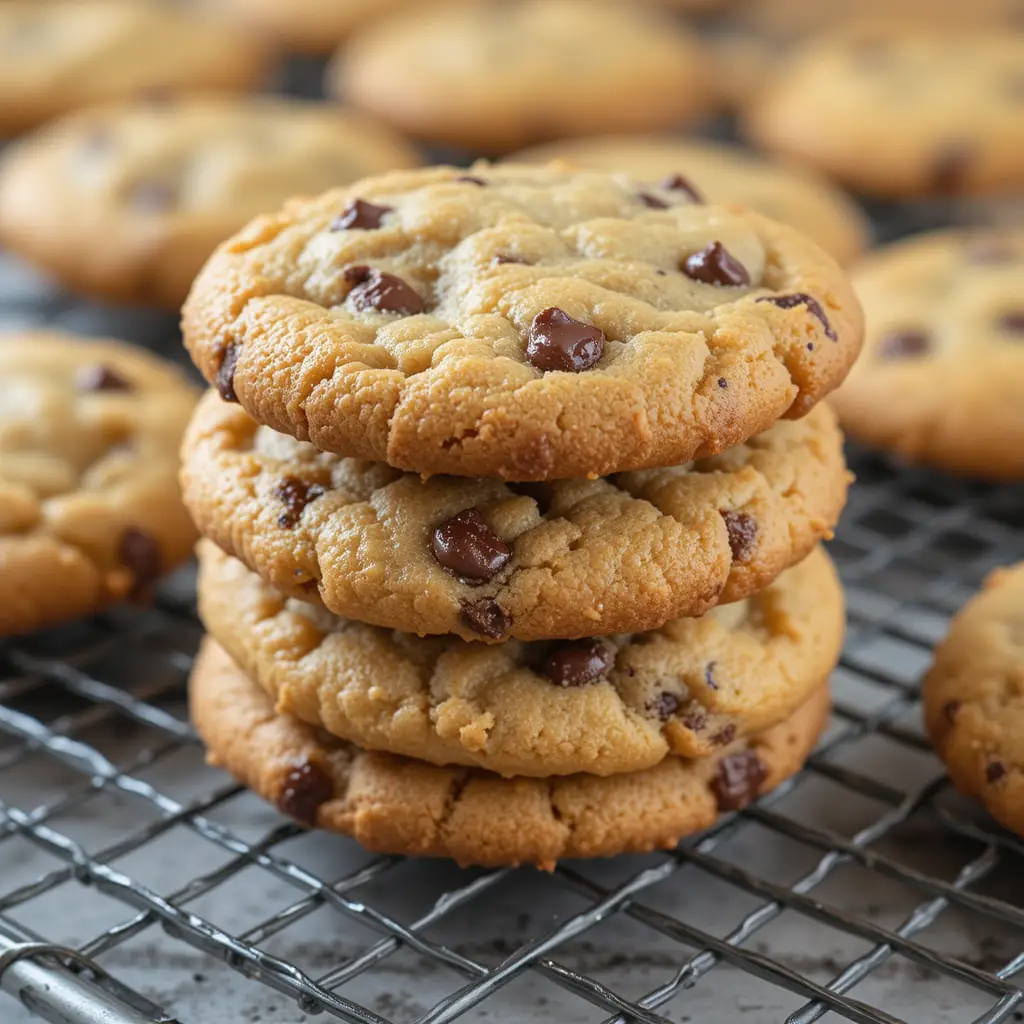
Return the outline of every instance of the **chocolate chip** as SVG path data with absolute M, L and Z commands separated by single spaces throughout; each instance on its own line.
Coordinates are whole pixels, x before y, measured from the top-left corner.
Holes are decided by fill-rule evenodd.
M 361 265 L 347 268 L 344 273 L 345 280 L 355 286 L 349 294 L 356 309 L 362 311 L 370 310 L 407 315 L 420 314 L 424 309 L 424 303 L 420 294 L 401 278 L 368 266 Z
M 695 732 L 700 731 L 707 725 L 707 712 L 702 708 L 698 707 L 690 711 L 680 719 L 683 725 Z
M 512 549 L 492 531 L 479 509 L 474 507 L 464 510 L 439 525 L 434 531 L 432 539 L 433 553 L 442 567 L 452 575 L 469 582 L 484 582 L 493 578 L 511 559 Z
M 492 262 L 496 265 L 519 264 L 528 265 L 529 261 L 519 256 L 508 254 L 498 254 L 493 257 Z
M 998 325 L 1001 330 L 1010 333 L 1024 333 L 1024 310 L 1016 310 L 1004 313 L 999 317 Z
M 1007 773 L 1006 766 L 1000 761 L 994 760 L 987 763 L 985 771 L 986 779 L 989 783 L 995 783 L 1002 779 Z
M 878 355 L 885 359 L 897 359 L 917 357 L 926 354 L 931 349 L 931 336 L 927 330 L 915 328 L 908 328 L 891 331 L 883 337 L 878 346 Z
M 461 175 L 455 178 L 456 182 L 471 184 L 480 187 L 486 187 L 487 183 L 484 179 L 471 175 Z
M 158 179 L 145 179 L 136 183 L 130 193 L 130 203 L 135 209 L 153 213 L 167 211 L 176 205 L 178 198 L 178 192 L 174 185 L 166 181 Z
M 760 302 L 769 302 L 783 309 L 789 309 L 803 304 L 821 323 L 827 337 L 834 341 L 838 340 L 837 335 L 820 303 L 813 297 L 805 293 L 795 293 L 790 295 L 761 297 L 755 301 Z
M 954 724 L 959 711 L 962 705 L 962 701 L 954 699 L 946 702 L 943 706 L 942 713 L 949 724 Z
M 101 391 L 132 391 L 132 385 L 122 376 L 107 366 L 98 364 L 81 367 L 76 374 L 75 381 L 77 390 L 84 392 Z
M 353 229 L 371 230 L 379 228 L 385 215 L 394 209 L 389 206 L 376 204 L 357 198 L 349 202 L 342 214 L 335 218 L 330 225 L 330 231 Z
M 658 697 L 647 706 L 648 710 L 654 714 L 662 721 L 666 721 L 674 715 L 679 710 L 681 703 L 677 695 L 669 692 L 662 692 Z
M 509 618 L 496 602 L 491 599 L 483 599 L 478 601 L 465 604 L 462 609 L 462 618 L 466 625 L 482 636 L 492 639 L 500 639 L 504 637 L 511 623 Z
M 720 510 L 728 535 L 728 541 L 734 562 L 743 562 L 747 560 L 756 547 L 758 535 L 758 524 L 756 519 L 748 514 L 731 510 Z
M 605 338 L 603 331 L 596 327 L 576 320 L 557 307 L 550 307 L 535 315 L 529 330 L 526 357 L 532 365 L 544 371 L 580 372 L 591 368 L 599 361 L 604 352 Z
M 1008 239 L 999 237 L 982 237 L 969 242 L 965 251 L 965 258 L 968 263 L 974 265 L 993 265 L 1014 262 L 1018 259 L 1018 252 Z
M 668 203 L 651 193 L 642 191 L 637 194 L 637 198 L 647 207 L 653 209 L 665 209 L 669 207 Z
M 661 181 L 660 186 L 666 190 L 681 191 L 687 194 L 694 203 L 703 203 L 704 201 L 701 195 L 686 178 L 679 174 L 671 174 Z
M 542 672 L 553 682 L 563 687 L 578 687 L 595 682 L 607 675 L 614 663 L 613 653 L 607 645 L 596 639 L 589 639 L 560 647 L 549 656 L 542 667 Z
M 284 504 L 284 509 L 278 517 L 278 522 L 281 527 L 291 529 L 298 523 L 306 506 L 325 493 L 325 488 L 318 484 L 308 482 L 292 476 L 287 476 L 278 483 L 274 491 L 274 496 Z
M 717 382 L 720 389 L 725 389 L 729 386 L 725 377 L 720 377 Z
M 718 286 L 745 286 L 750 284 L 750 277 L 746 270 L 725 248 L 720 242 L 714 241 L 704 249 L 688 256 L 682 265 L 682 270 L 690 278 L 701 282 Z
M 127 527 L 121 535 L 117 553 L 119 562 L 130 570 L 133 576 L 133 583 L 128 595 L 132 601 L 144 600 L 149 594 L 154 583 L 161 576 L 163 569 L 163 558 L 159 543 L 151 534 L 134 527 Z
M 711 782 L 711 787 L 720 810 L 725 811 L 736 811 L 746 807 L 757 795 L 768 774 L 766 767 L 754 750 L 748 750 L 732 754 L 722 760 Z
M 227 402 L 237 403 L 238 399 L 234 385 L 234 380 L 239 353 L 237 344 L 232 340 L 223 347 L 221 362 L 216 375 L 216 388 L 221 398 Z
M 736 733 L 736 729 L 734 725 L 728 724 L 712 737 L 712 741 L 719 745 L 727 745 L 735 739 Z
M 334 787 L 332 781 L 323 769 L 311 762 L 306 761 L 292 767 L 285 778 L 284 784 L 277 805 L 282 812 L 301 824 L 311 827 L 316 825 L 319 807 L 334 796 Z
M 711 661 L 706 665 L 704 675 L 705 682 L 708 687 L 713 690 L 717 690 L 719 688 L 717 682 L 714 677 L 715 671 L 717 665 L 717 661 Z
M 951 143 L 936 156 L 932 173 L 932 184 L 936 190 L 944 192 L 956 191 L 962 187 L 966 174 L 971 164 L 972 152 L 968 144 L 961 141 Z

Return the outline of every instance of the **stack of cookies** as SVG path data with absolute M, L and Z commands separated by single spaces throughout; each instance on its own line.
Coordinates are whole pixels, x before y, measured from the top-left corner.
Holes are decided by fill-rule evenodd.
M 288 206 L 253 223 L 219 248 L 197 280 L 184 310 L 185 342 L 212 389 L 200 404 L 182 447 L 185 501 L 201 533 L 199 607 L 209 634 L 195 666 L 191 694 L 194 719 L 213 759 L 301 823 L 349 834 L 373 850 L 451 857 L 462 863 L 551 865 L 560 858 L 667 847 L 780 783 L 802 765 L 828 717 L 827 679 L 840 653 L 843 595 L 821 541 L 843 509 L 848 481 L 839 429 L 821 399 L 844 378 L 862 343 L 860 309 L 835 261 L 797 231 L 742 209 L 703 204 L 682 176 L 648 184 L 598 170 L 485 165 L 395 172 Z

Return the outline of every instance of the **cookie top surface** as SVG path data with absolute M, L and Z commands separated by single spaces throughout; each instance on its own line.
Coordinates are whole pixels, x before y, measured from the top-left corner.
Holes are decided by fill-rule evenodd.
M 719 452 L 771 426 L 781 416 L 800 417 L 841 381 L 860 348 L 862 327 L 858 303 L 835 261 L 797 231 L 749 212 L 695 203 L 683 189 L 638 184 L 625 176 L 567 168 L 477 165 L 469 171 L 442 167 L 386 175 L 310 200 L 290 202 L 278 215 L 259 218 L 219 248 L 197 279 L 182 314 L 186 344 L 205 377 L 262 423 L 328 450 L 419 472 L 534 480 L 601 475 L 653 465 L 670 465 Z
M 1009 480 L 1024 478 L 1024 305 L 1020 285 L 1024 271 L 1024 229 L 975 229 L 925 234 L 879 249 L 863 261 L 853 276 L 869 325 L 865 351 L 846 384 L 833 396 L 832 403 L 850 434 L 867 443 L 892 450 L 909 459 L 968 475 Z
M 715 604 L 739 599 L 767 585 L 782 570 L 804 557 L 835 524 L 845 501 L 847 480 L 840 433 L 831 412 L 822 405 L 801 421 L 787 421 L 720 456 L 672 468 L 620 474 L 611 478 L 513 486 L 494 480 L 437 476 L 428 480 L 378 464 L 321 454 L 313 447 L 267 429 L 211 392 L 202 402 L 184 441 L 182 478 L 186 502 L 200 530 L 291 597 L 322 600 L 336 614 L 420 634 L 455 633 L 467 639 L 552 639 L 653 628 L 681 615 L 699 615 Z
M 925 721 L 930 738 L 959 790 L 980 800 L 1002 825 L 1024 835 L 1024 623 L 1024 564 L 992 572 L 981 591 L 954 619 L 948 635 L 936 650 L 935 660 L 923 686 Z
M 640 181 L 660 182 L 679 174 L 703 200 L 713 203 L 741 205 L 793 227 L 812 238 L 841 263 L 848 263 L 863 252 L 868 242 L 868 223 L 858 206 L 839 189 L 812 172 L 762 160 L 733 145 L 712 142 L 656 137 L 600 136 L 548 144 L 515 154 L 511 159 L 517 162 L 537 163 L 559 158 L 589 168 L 623 172 Z
M 755 596 L 696 618 L 678 619 L 654 631 L 566 642 L 481 645 L 450 637 L 422 638 L 341 619 L 305 602 L 289 600 L 207 541 L 201 544 L 200 615 L 208 631 L 283 710 L 365 749 L 383 750 L 436 764 L 472 765 L 505 775 L 550 776 L 583 772 L 606 776 L 651 767 L 669 754 L 700 758 L 789 716 L 826 679 L 839 658 L 844 622 L 842 591 L 829 560 L 820 548 Z
M 181 503 L 177 484 L 177 446 L 195 402 L 195 393 L 175 369 L 123 343 L 39 332 L 0 336 L 0 636 L 19 633 L 88 614 L 122 598 L 144 596 L 159 574 L 188 559 L 196 533 Z
M 737 810 L 797 772 L 813 749 L 829 715 L 828 687 L 818 687 L 804 706 L 782 723 L 695 761 L 670 756 L 646 771 L 603 778 L 585 774 L 549 779 L 505 779 L 478 769 L 434 766 L 383 753 L 365 752 L 286 715 L 275 715 L 271 699 L 208 638 L 197 657 L 190 684 L 190 712 L 212 760 L 282 811 L 304 824 L 348 835 L 373 852 L 453 858 L 458 864 L 496 866 L 530 864 L 551 870 L 561 858 L 596 857 L 674 847 L 682 837 L 711 826 L 721 812 Z
M 74 288 L 107 298 L 179 307 L 193 279 L 215 246 L 264 210 L 277 208 L 292 195 L 314 194 L 374 173 L 418 164 L 416 152 L 386 128 L 323 104 L 255 97 L 186 99 L 156 104 L 125 104 L 87 110 L 58 121 L 13 145 L 0 160 L 0 237 L 8 247 L 52 271 Z
M 329 74 L 335 92 L 412 135 L 487 153 L 504 152 L 533 142 L 600 131 L 643 131 L 669 127 L 708 113 L 716 104 L 713 69 L 695 37 L 667 14 L 639 4 L 626 5 L 593 0 L 525 0 L 512 4 L 454 4 L 430 5 L 372 25 L 352 39 Z
M 814 166 L 864 193 L 891 198 L 982 193 L 1019 188 L 1024 182 L 1024 101 L 1024 36 L 1012 33 L 952 32 L 872 28 L 809 42 L 798 54 L 793 55 L 752 102 L 745 115 L 747 134 L 770 150 Z
M 260 45 L 219 23 L 161 4 L 138 3 L 133 0 L 55 0 L 43 4 L 34 0 L 8 0 L 0 5 L 0 67 L 0 134 L 24 130 L 75 109 L 110 100 L 198 90 L 239 91 L 255 86 L 267 68 L 267 55 Z

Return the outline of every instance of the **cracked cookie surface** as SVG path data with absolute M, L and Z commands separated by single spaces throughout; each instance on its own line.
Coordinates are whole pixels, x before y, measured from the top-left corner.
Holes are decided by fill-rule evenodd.
M 1007 828 L 1024 836 L 1024 635 L 1024 563 L 990 573 L 982 589 L 953 620 L 948 634 L 936 651 L 934 663 L 923 684 L 925 727 L 954 784 L 960 791 L 981 801 L 992 816 Z
M 305 602 L 289 600 L 206 541 L 201 546 L 200 615 L 209 633 L 253 679 L 276 700 L 278 709 L 366 749 L 381 750 L 433 763 L 474 766 L 505 775 L 548 776 L 584 772 L 603 776 L 652 767 L 667 756 L 706 757 L 789 716 L 826 680 L 839 658 L 844 620 L 842 591 L 829 559 L 820 548 L 756 596 L 696 618 L 678 619 L 652 631 L 567 642 L 480 644 L 449 637 L 420 638 L 339 618 Z
M 478 165 L 469 171 L 442 167 L 384 175 L 311 200 L 291 202 L 277 215 L 260 218 L 219 248 L 194 285 L 182 315 L 186 343 L 202 373 L 228 399 L 238 401 L 257 421 L 336 453 L 379 461 L 417 472 L 539 480 L 600 475 L 716 454 L 785 418 L 803 416 L 842 380 L 861 347 L 860 307 L 835 261 L 795 230 L 748 212 L 697 203 L 673 182 L 643 186 L 621 175 L 569 169 Z
M 876 250 L 854 272 L 854 282 L 868 318 L 869 328 L 864 352 L 847 381 L 830 399 L 850 435 L 868 444 L 893 451 L 908 460 L 987 479 L 1024 480 L 1024 303 L 1019 286 L 1024 272 L 1024 229 L 976 228 L 923 234 Z
M 197 393 L 174 368 L 126 344 L 44 332 L 24 332 L 0 337 L 0 636 L 17 634 L 87 615 L 123 598 L 143 599 L 158 576 L 188 559 L 196 532 L 179 498 L 177 449 Z
M 200 531 L 290 597 L 321 600 L 334 613 L 415 634 L 460 634 L 466 639 L 552 639 L 654 628 L 675 617 L 700 614 L 717 603 L 737 600 L 765 586 L 832 532 L 845 500 L 848 477 L 834 415 L 823 405 L 800 421 L 786 421 L 719 456 L 677 467 L 620 474 L 610 478 L 512 486 L 496 480 L 419 476 L 376 464 L 320 453 L 310 445 L 257 425 L 244 411 L 211 392 L 202 399 L 182 445 L 184 499 Z
M 799 771 L 828 721 L 829 689 L 821 685 L 791 717 L 763 732 L 697 760 L 669 757 L 645 771 L 602 778 L 584 774 L 550 779 L 504 778 L 476 769 L 438 767 L 387 754 L 366 752 L 275 711 L 271 701 L 210 638 L 205 640 L 190 681 L 190 712 L 212 763 L 221 766 L 276 807 L 303 824 L 348 835 L 373 852 L 450 858 L 462 865 L 495 866 L 529 864 L 551 870 L 561 858 L 606 856 L 674 847 L 681 838 L 712 825 L 721 812 L 737 810 Z
M 417 165 L 416 151 L 384 127 L 326 105 L 270 97 L 223 98 L 205 97 L 153 103 L 117 104 L 80 112 L 47 126 L 8 149 L 0 162 L 0 239 L 8 248 L 49 271 L 74 290 L 112 300 L 179 308 L 197 272 L 217 245 L 262 211 L 274 209 L 291 196 L 312 194 L 378 172 Z

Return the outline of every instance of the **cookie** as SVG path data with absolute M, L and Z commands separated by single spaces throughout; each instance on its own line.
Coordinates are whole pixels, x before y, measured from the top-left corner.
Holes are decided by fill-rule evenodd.
M 95 341 L 56 333 L 27 332 L 0 337 L 0 636 L 14 635 L 90 614 L 116 601 L 145 598 L 158 576 L 188 559 L 196 532 L 181 503 L 177 483 L 177 446 L 195 402 L 195 393 L 175 369 L 145 353 L 116 341 Z
M 181 91 L 242 91 L 256 86 L 268 68 L 268 55 L 261 45 L 221 24 L 164 4 L 141 3 L 136 0 L 56 0 L 44 4 L 33 0 L 8 0 L 0 5 L 0 135 L 20 132 L 66 113 L 93 104 L 130 97 L 148 97 L 155 101 Z
M 660 182 L 679 174 L 700 197 L 713 204 L 739 204 L 800 230 L 845 265 L 863 252 L 868 242 L 868 221 L 857 205 L 840 190 L 814 173 L 764 161 L 735 146 L 722 143 L 663 137 L 600 136 L 587 139 L 569 140 L 523 151 L 510 158 L 517 162 L 538 163 L 560 158 L 587 168 L 624 172 L 639 181 Z
M 130 104 L 84 111 L 53 124 L 13 145 L 0 160 L 0 240 L 10 249 L 46 269 L 74 290 L 111 300 L 179 308 L 192 281 L 215 246 L 264 210 L 275 209 L 291 195 L 310 194 L 378 172 L 418 164 L 416 152 L 385 128 L 321 104 L 270 98 L 204 98 L 157 104 Z
M 387 754 L 366 752 L 287 716 L 275 715 L 271 699 L 209 638 L 197 658 L 190 685 L 191 712 L 196 728 L 207 746 L 209 758 L 299 823 L 348 835 L 373 852 L 452 858 L 460 864 L 495 866 L 531 864 L 551 871 L 559 859 L 606 856 L 674 847 L 682 837 L 711 826 L 720 813 L 741 809 L 757 796 L 769 791 L 800 770 L 828 720 L 828 687 L 818 687 L 804 706 L 779 725 L 695 761 L 670 756 L 646 771 L 603 778 L 584 774 L 551 779 L 505 778 L 472 768 L 442 768 Z
M 1016 833 L 1024 834 L 1024 706 L 1024 564 L 991 573 L 983 588 L 953 620 L 948 636 L 937 648 L 934 663 L 922 686 L 926 730 L 958 790 L 981 801 L 995 819 Z
M 685 123 L 712 112 L 716 104 L 713 66 L 697 41 L 682 24 L 657 10 L 593 0 L 525 0 L 508 4 L 433 4 L 372 25 L 352 39 L 328 73 L 328 86 L 337 94 L 415 137 L 487 153 L 505 152 L 534 142 L 601 131 L 646 131 Z
M 474 766 L 505 775 L 548 776 L 585 772 L 604 776 L 650 768 L 666 756 L 705 757 L 733 742 L 778 723 L 802 705 L 835 668 L 842 642 L 844 619 L 842 590 L 829 559 L 820 548 L 755 596 L 696 618 L 678 619 L 654 631 L 569 642 L 477 644 L 451 637 L 423 638 L 339 618 L 307 602 L 289 600 L 208 541 L 200 545 L 199 609 L 205 628 L 251 678 L 276 699 L 277 709 L 366 749 L 387 751 L 432 763 Z
M 1024 36 L 1012 33 L 955 32 L 875 28 L 812 41 L 790 57 L 744 113 L 748 137 L 775 153 L 813 166 L 863 193 L 885 198 L 979 195 L 1018 189 L 1024 184 L 1024 101 Z
M 335 453 L 378 461 L 416 472 L 536 480 L 603 475 L 648 466 L 673 465 L 722 451 L 770 427 L 781 416 L 800 417 L 843 379 L 861 344 L 861 312 L 851 289 L 834 260 L 797 231 L 752 213 L 700 204 L 679 183 L 639 184 L 623 176 L 553 165 L 546 168 L 478 164 L 469 171 L 442 167 L 386 175 L 287 206 L 276 215 L 260 218 L 221 246 L 198 277 L 182 313 L 186 346 L 208 380 L 262 423 Z
M 845 385 L 833 397 L 832 402 L 849 434 L 868 444 L 895 452 L 908 460 L 979 478 L 1024 480 L 1024 302 L 1020 288 L 1024 264 L 1024 229 L 972 229 L 924 234 L 884 247 L 867 258 L 855 274 L 855 285 L 865 308 L 869 329 L 865 352 Z
M 418 634 L 454 633 L 469 639 L 553 639 L 654 628 L 674 617 L 700 614 L 716 603 L 740 599 L 762 588 L 831 533 L 845 502 L 847 479 L 840 433 L 831 412 L 821 406 L 801 421 L 787 421 L 720 456 L 677 467 L 523 487 L 490 480 L 438 476 L 428 480 L 378 464 L 321 454 L 309 445 L 259 426 L 243 411 L 211 392 L 202 402 L 184 440 L 182 481 L 186 503 L 200 531 L 291 597 L 320 598 L 336 614 Z

